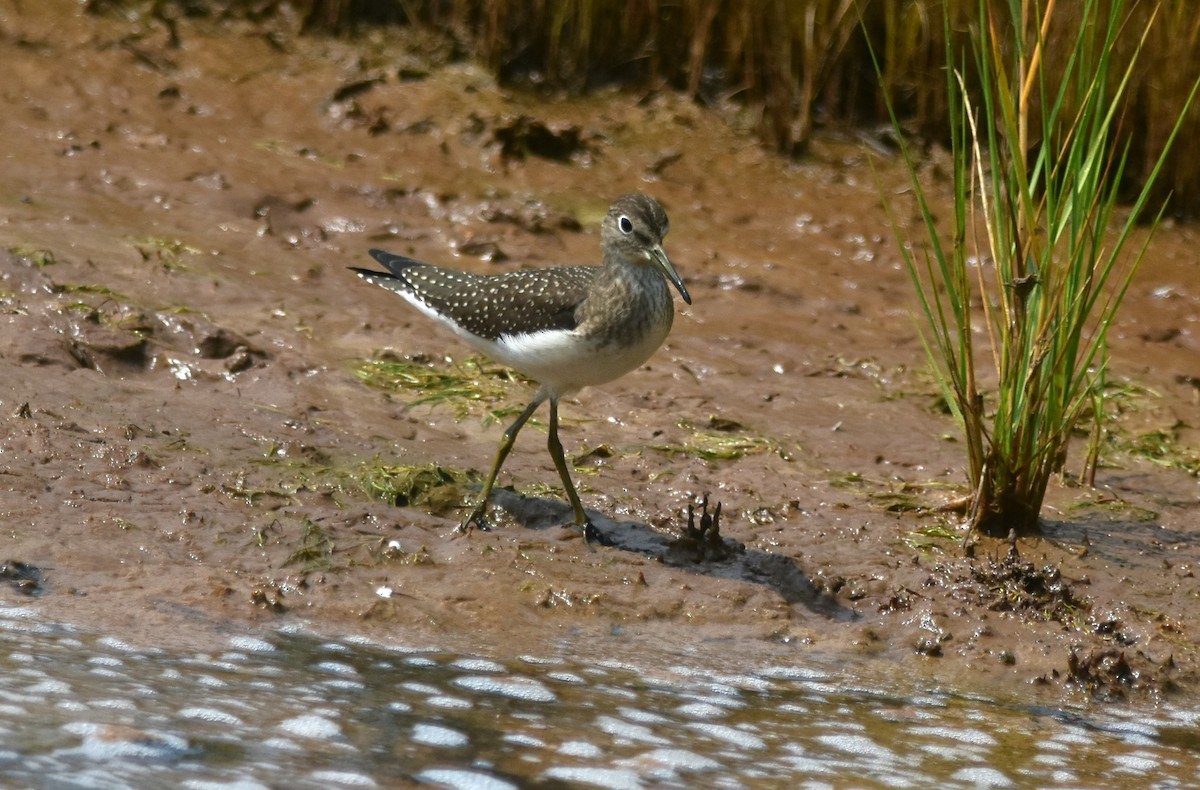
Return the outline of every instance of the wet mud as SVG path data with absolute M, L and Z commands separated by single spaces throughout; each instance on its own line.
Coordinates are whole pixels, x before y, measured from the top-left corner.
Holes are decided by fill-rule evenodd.
M 389 29 L 353 41 L 297 37 L 268 22 L 184 20 L 172 31 L 155 21 L 84 15 L 76 2 L 0 4 L 5 179 L 0 194 L 0 513 L 4 524 L 0 595 L 32 602 L 49 617 L 138 641 L 205 645 L 229 628 L 301 623 L 319 632 L 414 639 L 501 657 L 581 639 L 602 655 L 606 644 L 727 643 L 750 658 L 761 645 L 884 667 L 943 686 L 1025 696 L 1118 698 L 1193 691 L 1197 680 L 1200 313 L 1195 228 L 1165 226 L 1155 238 L 1112 334 L 1113 424 L 1094 489 L 1066 477 L 1051 488 L 1043 537 L 1018 542 L 979 540 L 968 557 L 951 502 L 964 494 L 964 456 L 925 363 L 908 285 L 880 194 L 912 222 L 901 164 L 872 142 L 829 130 L 798 163 L 762 151 L 738 109 L 705 110 L 668 93 L 545 99 L 505 90 L 470 62 L 439 59 L 424 33 Z M 348 271 L 373 247 L 482 272 L 599 259 L 597 221 L 613 196 L 637 189 L 661 200 L 672 218 L 666 245 L 695 301 L 679 311 L 671 338 L 644 368 L 563 404 L 562 437 L 601 546 L 559 526 L 569 511 L 537 429 L 522 434 L 493 501 L 496 528 L 463 536 L 452 531 L 508 420 L 529 398 L 526 384 L 492 374 L 449 334 Z M 488 384 L 442 400 L 366 380 L 361 371 L 385 359 Z M 401 468 L 432 465 L 451 497 L 379 496 Z M 924 172 L 933 187 L 946 186 L 946 165 L 932 152 Z

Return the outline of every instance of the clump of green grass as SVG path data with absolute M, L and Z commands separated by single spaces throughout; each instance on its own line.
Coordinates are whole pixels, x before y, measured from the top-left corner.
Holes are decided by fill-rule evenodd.
M 20 246 L 9 247 L 8 251 L 15 256 L 28 260 L 35 266 L 40 269 L 58 262 L 56 257 L 52 251 L 36 247 Z
M 144 261 L 156 261 L 169 271 L 186 270 L 182 261 L 183 256 L 200 254 L 200 250 L 190 246 L 178 239 L 146 236 L 130 239 L 131 243 L 141 256 Z
M 399 465 L 385 464 L 376 459 L 360 466 L 352 475 L 364 491 L 371 497 L 395 506 L 419 506 L 436 515 L 441 515 L 461 507 L 466 497 L 469 476 L 466 472 L 447 468 L 437 464 Z
M 128 302 L 132 301 L 130 297 L 105 286 L 88 284 L 61 284 L 52 286 L 53 292 L 57 294 L 81 294 L 102 296 L 117 302 Z
M 1192 426 L 1175 418 L 1168 424 L 1149 430 L 1131 430 L 1123 424 L 1132 415 L 1142 415 L 1155 409 L 1155 402 L 1161 400 L 1161 394 L 1145 386 L 1129 381 L 1105 382 L 1103 403 L 1099 406 L 1105 411 L 1089 410 L 1081 421 L 1089 424 L 1094 435 L 1103 437 L 1103 442 L 1094 442 L 1089 448 L 1092 472 L 1099 466 L 1112 467 L 1118 466 L 1128 457 L 1140 458 L 1163 467 L 1180 470 L 1194 477 L 1200 477 L 1200 451 L 1181 440 L 1183 432 Z M 1091 485 L 1095 482 L 1088 476 L 1079 481 Z M 1144 424 L 1144 416 L 1137 421 Z
M 284 562 L 284 566 L 298 566 L 306 573 L 331 570 L 335 568 L 334 555 L 337 547 L 330 533 L 317 523 L 307 519 L 303 522 L 303 530 L 299 546 Z
M 961 536 L 943 526 L 935 525 L 905 532 L 901 539 L 906 545 L 915 550 L 940 553 L 950 548 L 961 540 Z
M 698 457 L 708 461 L 725 460 L 735 460 L 754 454 L 783 451 L 778 441 L 772 438 L 755 434 L 738 422 L 713 416 L 704 427 L 685 421 L 678 426 L 688 432 L 688 436 L 679 443 L 663 443 L 651 445 L 652 449 L 671 455 Z
M 1129 18 L 1125 2 L 1082 1 L 1072 14 L 1081 18 L 1060 74 L 1048 75 L 1043 59 L 1050 31 L 1063 22 L 1055 14 L 1055 3 L 1030 0 L 995 5 L 982 0 L 967 57 L 947 45 L 945 56 L 954 180 L 951 228 L 940 226 L 908 146 L 901 143 L 924 229 L 922 242 L 900 245 L 919 302 L 927 352 L 938 372 L 945 399 L 963 429 L 971 491 L 970 527 L 991 535 L 1036 533 L 1048 480 L 1063 465 L 1070 437 L 1089 407 L 1098 424 L 1104 413 L 1107 333 L 1149 240 L 1126 252 L 1136 220 L 1149 211 L 1152 229 L 1162 211 L 1149 210 L 1151 188 L 1180 125 L 1178 121 L 1127 216 L 1113 215 L 1129 156 L 1128 148 L 1115 145 L 1121 123 L 1119 111 L 1150 28 L 1129 31 L 1138 40 L 1130 60 L 1122 64 L 1113 58 Z M 981 390 L 977 369 L 988 362 L 995 368 L 998 383 L 994 393 Z M 946 42 L 952 41 L 949 12 L 943 16 Z M 976 325 L 986 328 L 986 342 L 976 340 Z M 1094 464 L 1098 454 L 1089 451 L 1086 462 Z
M 507 369 L 473 357 L 448 366 L 439 365 L 420 357 L 409 359 L 389 357 L 359 360 L 353 362 L 353 373 L 362 381 L 369 386 L 389 392 L 405 392 L 414 397 L 407 402 L 410 407 L 426 404 L 435 404 L 452 408 L 458 421 L 483 408 L 487 422 L 500 421 L 520 410 L 507 406 L 491 406 L 490 404 L 506 402 L 512 389 L 521 379 Z
M 1118 450 L 1150 461 L 1161 466 L 1181 470 L 1194 477 L 1200 477 L 1200 451 L 1194 448 L 1181 445 L 1179 441 L 1180 430 L 1186 426 L 1179 421 L 1168 427 L 1149 431 L 1132 436 L 1114 435 L 1111 440 Z
M 1142 507 L 1112 496 L 1102 496 L 1095 499 L 1082 501 L 1071 505 L 1070 511 L 1077 514 L 1086 515 L 1111 523 L 1153 523 L 1159 519 L 1159 513 L 1151 509 Z
M 219 486 L 220 492 L 230 499 L 243 502 L 252 507 L 261 507 L 265 501 L 269 510 L 291 501 L 292 494 L 284 491 L 265 487 L 254 487 L 248 484 L 245 474 L 240 474 L 231 482 L 224 483 Z M 172 449 L 195 449 L 185 444 L 186 440 L 181 439 L 168 445 Z
M 930 505 L 927 494 L 933 490 L 953 490 L 952 486 L 940 481 L 913 482 L 907 481 L 899 482 L 888 479 L 870 479 L 857 472 L 844 472 L 831 476 L 827 482 L 831 488 L 864 492 L 874 507 L 893 513 L 905 513 L 928 514 L 934 511 L 946 512 L 946 506 L 937 507 Z

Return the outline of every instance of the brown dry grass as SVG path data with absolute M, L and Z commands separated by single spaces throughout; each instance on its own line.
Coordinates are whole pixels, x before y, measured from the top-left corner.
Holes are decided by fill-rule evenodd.
M 814 129 L 822 124 L 867 125 L 887 122 L 882 93 L 886 91 L 902 115 L 927 139 L 942 142 L 947 130 L 941 2 L 934 0 L 487 0 L 298 0 L 290 5 L 273 0 L 89 0 L 91 10 L 133 6 L 165 20 L 185 14 L 233 14 L 261 16 L 295 6 L 303 31 L 348 33 L 378 24 L 416 24 L 451 37 L 461 54 L 482 58 L 505 82 L 578 92 L 613 83 L 645 91 L 663 88 L 682 91 L 706 104 L 745 109 L 766 144 L 790 156 L 803 153 Z M 1121 134 L 1133 153 L 1127 177 L 1134 193 L 1154 163 L 1200 69 L 1200 19 L 1189 0 L 1165 0 L 1125 105 Z M 1154 197 L 1174 196 L 1171 213 L 1184 217 L 1200 214 L 1200 160 L 1185 141 L 1200 139 L 1200 109 L 1193 108 Z M 1147 1 L 1134 4 L 1120 48 L 1130 53 L 1157 4 Z M 1063 4 L 1049 40 L 1068 44 L 1081 23 L 1074 4 Z M 976 3 L 966 0 L 945 0 L 964 45 L 975 18 Z M 1049 46 L 1046 67 L 1051 74 L 1065 62 L 1069 49 Z M 871 63 L 866 44 L 868 35 L 882 58 L 882 86 Z

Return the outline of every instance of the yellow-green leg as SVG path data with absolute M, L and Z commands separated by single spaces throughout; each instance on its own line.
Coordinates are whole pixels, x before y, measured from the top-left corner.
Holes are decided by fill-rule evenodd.
M 584 510 L 569 473 L 562 446 L 558 436 L 558 402 L 556 397 L 550 397 L 550 413 L 548 443 L 548 449 L 564 486 L 566 493 L 574 512 L 574 520 L 573 525 L 579 527 L 583 532 L 586 540 L 591 541 L 595 528 L 591 524 Z
M 484 518 L 491 492 L 501 468 L 515 442 L 516 437 L 521 429 L 547 396 L 540 391 L 526 408 L 506 430 L 502 437 L 494 463 L 484 484 L 477 505 L 458 527 L 458 531 L 469 532 L 475 525 L 484 530 L 489 528 Z M 553 426 L 556 418 L 554 406 L 555 401 L 552 400 L 551 423 Z

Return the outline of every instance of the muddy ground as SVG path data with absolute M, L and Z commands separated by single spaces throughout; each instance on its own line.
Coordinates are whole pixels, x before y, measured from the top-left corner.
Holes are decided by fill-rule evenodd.
M 761 150 L 737 109 L 704 110 L 668 92 L 546 99 L 506 90 L 432 34 L 387 30 L 356 41 L 295 37 L 285 22 L 154 21 L 83 15 L 77 2 L 0 3 L 4 148 L 0 203 L 0 447 L 1 601 L 34 605 L 49 617 L 152 644 L 206 645 L 229 629 L 286 625 L 510 655 L 586 642 L 597 656 L 613 644 L 708 645 L 752 659 L 761 651 L 877 668 L 964 690 L 1075 698 L 1188 692 L 1196 687 L 1200 628 L 1197 385 L 1200 375 L 1200 288 L 1195 227 L 1165 227 L 1155 239 L 1113 335 L 1114 427 L 1095 488 L 1054 484 L 1043 539 L 979 542 L 974 560 L 961 556 L 957 517 L 933 509 L 962 494 L 964 457 L 951 420 L 940 411 L 911 314 L 912 296 L 880 201 L 881 188 L 908 217 L 903 169 L 880 147 L 849 134 L 823 133 L 804 160 L 790 163 Z M 514 511 L 489 532 L 456 537 L 446 498 L 397 507 L 367 490 L 402 466 L 439 465 L 447 478 L 489 465 L 504 422 L 532 391 L 472 362 L 469 350 L 396 298 L 348 273 L 376 246 L 481 272 L 598 259 L 597 221 L 613 196 L 636 189 L 659 198 L 672 216 L 667 248 L 693 294 L 665 346 L 642 370 L 565 402 L 563 435 L 586 505 L 613 546 L 591 548 L 555 522 L 566 515 L 540 425 L 521 436 L 496 501 Z M 371 359 L 484 382 L 474 399 L 435 399 L 361 378 Z M 688 505 L 707 492 L 721 507 L 722 553 L 678 542 Z M 931 187 L 943 190 L 945 170 L 935 153 L 925 169 Z

